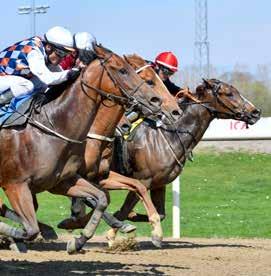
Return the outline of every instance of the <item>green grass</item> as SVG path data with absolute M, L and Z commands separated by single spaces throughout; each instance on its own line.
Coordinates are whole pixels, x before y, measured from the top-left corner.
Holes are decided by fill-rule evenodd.
M 239 153 L 210 154 L 204 153 L 197 154 L 193 163 L 187 162 L 181 181 L 181 232 L 182 236 L 198 237 L 258 237 L 271 238 L 271 155 Z M 69 200 L 60 196 L 55 196 L 48 193 L 43 193 L 38 195 L 38 200 L 40 205 L 37 218 L 55 227 L 60 220 L 69 216 Z M 172 230 L 172 202 L 171 185 L 168 185 L 167 194 L 167 217 L 163 223 L 164 235 L 171 236 Z M 126 192 L 113 191 L 111 194 L 111 203 L 108 210 L 113 212 L 121 206 Z M 150 225 L 146 223 L 137 223 L 138 229 L 138 236 L 150 236 Z M 105 224 L 101 223 L 98 229 L 97 233 L 102 234 L 107 228 Z M 134 209 L 139 212 L 145 212 L 141 203 Z

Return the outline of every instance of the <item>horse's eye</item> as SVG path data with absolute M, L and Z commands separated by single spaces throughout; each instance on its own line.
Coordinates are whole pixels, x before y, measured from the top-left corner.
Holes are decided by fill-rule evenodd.
M 120 73 L 124 75 L 128 74 L 128 72 L 125 68 L 121 68 L 119 71 Z
M 229 97 L 233 97 L 233 93 L 231 92 L 230 92 L 226 95 Z
M 146 83 L 151 86 L 154 86 L 154 84 L 153 80 L 146 80 Z

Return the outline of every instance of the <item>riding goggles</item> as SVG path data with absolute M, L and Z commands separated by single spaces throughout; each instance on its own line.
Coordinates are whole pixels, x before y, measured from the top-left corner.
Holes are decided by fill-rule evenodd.
M 63 58 L 69 54 L 70 52 L 67 50 L 62 49 L 55 46 L 54 49 L 55 54 L 60 58 Z
M 159 66 L 159 68 L 162 72 L 164 75 L 169 76 L 173 75 L 175 72 L 163 66 Z

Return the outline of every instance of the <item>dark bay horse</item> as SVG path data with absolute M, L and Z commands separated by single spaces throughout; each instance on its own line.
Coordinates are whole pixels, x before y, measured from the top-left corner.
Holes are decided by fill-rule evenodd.
M 34 201 L 32 195 L 46 190 L 56 194 L 85 198 L 86 202 L 93 196 L 96 200 L 98 205 L 79 238 L 75 238 L 68 243 L 67 248 L 69 253 L 79 250 L 93 234 L 107 205 L 107 200 L 104 193 L 90 182 L 80 175 L 79 170 L 84 164 L 84 153 L 86 146 L 86 138 L 99 107 L 109 100 L 118 104 L 136 108 L 146 115 L 160 110 L 161 99 L 146 83 L 142 81 L 129 64 L 122 58 L 101 46 L 97 46 L 95 50 L 98 58 L 89 65 L 75 82 L 67 87 L 59 97 L 45 105 L 39 114 L 33 114 L 29 124 L 24 128 L 2 129 L 0 133 L 0 185 L 3 189 L 12 207 L 20 218 L 24 229 L 12 227 L 0 221 L 0 233 L 16 239 L 26 240 L 35 238 L 39 231 L 38 223 L 36 219 Z M 112 120 L 116 121 L 121 116 L 115 111 L 110 113 Z M 110 130 L 115 126 L 106 121 L 103 127 Z M 97 160 L 95 153 L 92 153 L 94 160 Z M 4 208 L 2 204 L 1 215 Z
M 253 106 L 250 102 L 240 95 L 236 88 L 230 85 L 215 79 L 206 80 L 196 88 L 196 93 L 191 96 L 195 100 L 186 99 L 181 103 L 184 113 L 177 125 L 178 138 L 176 131 L 172 129 L 158 128 L 151 122 L 147 120 L 137 127 L 132 140 L 125 142 L 128 150 L 129 156 L 128 160 L 131 170 L 126 176 L 135 178 L 139 180 L 151 191 L 151 198 L 161 218 L 165 219 L 165 186 L 176 178 L 182 171 L 187 156 L 198 143 L 211 122 L 215 118 L 234 119 L 246 122 L 248 124 L 253 124 L 257 122 L 260 117 L 260 111 Z M 139 199 L 134 192 L 130 192 L 127 197 L 123 205 L 115 215 L 118 219 L 123 220 L 128 219 L 132 221 L 148 221 L 147 215 L 138 214 L 132 211 L 133 208 Z M 111 241 L 115 238 L 116 229 L 112 229 L 107 233 Z M 109 178 L 111 177 L 111 172 Z
M 160 222 L 160 218 L 150 198 L 144 185 L 137 180 L 121 176 L 122 181 L 120 183 L 118 180 L 119 175 L 111 173 L 110 181 L 104 181 L 103 179 L 107 178 L 109 173 L 112 149 L 112 142 L 110 145 L 110 140 L 114 135 L 114 131 L 108 129 L 104 125 L 114 124 L 115 127 L 120 118 L 114 121 L 111 115 L 107 115 L 110 109 L 119 108 L 121 107 L 104 104 L 97 114 L 89 132 L 85 153 L 85 166 L 81 175 L 86 174 L 87 178 L 93 180 L 100 181 L 100 186 L 104 189 L 116 190 L 125 189 L 136 192 L 142 200 L 147 212 L 149 220 L 153 228 L 152 235 L 152 239 L 154 243 L 159 243 L 162 238 L 162 230 Z M 144 59 L 136 55 L 126 56 L 125 58 L 130 65 L 136 70 L 139 75 L 147 84 L 152 86 L 153 90 L 163 99 L 162 108 L 163 112 L 166 117 L 165 123 L 170 123 L 171 120 L 175 121 L 179 119 L 182 113 L 174 97 L 170 94 L 161 80 L 150 65 L 148 65 Z M 59 225 L 60 228 L 70 229 L 73 228 L 80 228 L 82 222 L 71 219 L 63 220 Z M 98 160 L 94 162 L 92 156 L 95 151 Z M 90 213 L 84 220 L 87 221 L 91 215 Z

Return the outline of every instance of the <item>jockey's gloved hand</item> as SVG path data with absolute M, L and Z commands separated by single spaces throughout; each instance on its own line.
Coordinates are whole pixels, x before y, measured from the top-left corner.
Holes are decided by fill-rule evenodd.
M 78 77 L 79 76 L 81 71 L 79 70 L 81 69 L 76 68 L 72 68 L 72 70 L 71 68 L 67 74 L 67 80 L 75 81 Z

